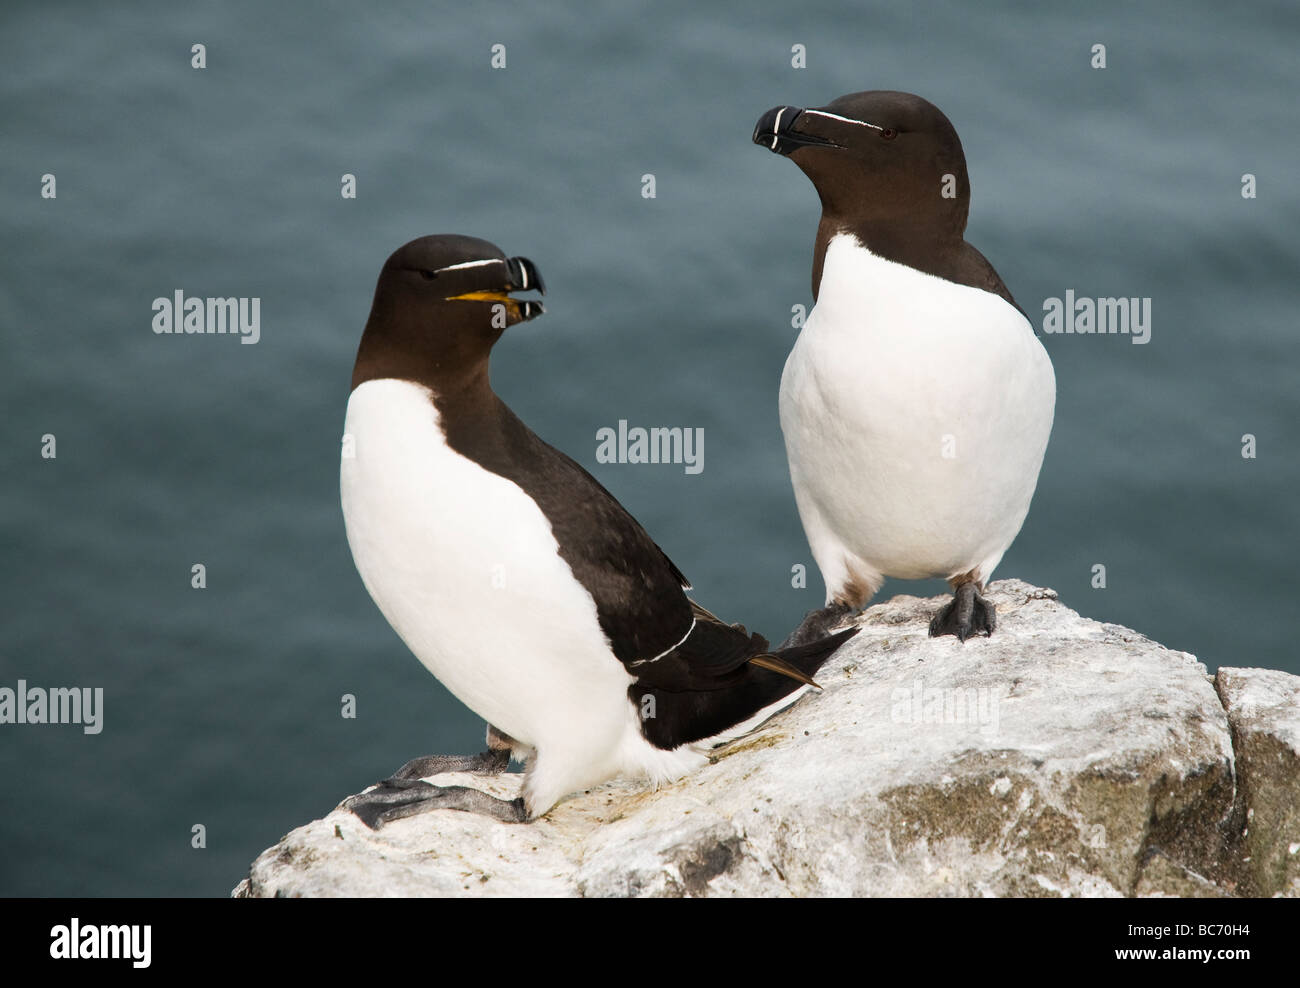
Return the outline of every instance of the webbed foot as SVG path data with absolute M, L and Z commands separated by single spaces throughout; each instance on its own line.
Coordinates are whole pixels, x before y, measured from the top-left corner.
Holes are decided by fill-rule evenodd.
M 930 637 L 954 635 L 963 643 L 971 636 L 977 634 L 991 635 L 996 628 L 996 613 L 994 605 L 980 594 L 976 582 L 965 582 L 954 588 L 954 599 L 937 613 L 930 623 L 929 632 Z
M 778 646 L 778 650 L 790 648 L 824 638 L 834 629 L 858 610 L 846 603 L 835 602 L 820 609 L 808 612 L 799 626 Z
M 499 750 L 489 749 L 477 755 L 468 756 L 454 755 L 435 755 L 418 757 L 407 762 L 391 775 L 390 779 L 420 779 L 450 772 L 463 772 L 477 774 L 500 774 L 508 768 L 510 753 L 509 749 Z
M 385 780 L 372 790 L 346 798 L 340 805 L 352 812 L 372 829 L 379 830 L 385 823 L 437 809 L 451 809 L 482 814 L 506 823 L 524 823 L 528 817 L 523 798 L 504 800 L 472 788 L 461 786 L 436 786 L 418 779 L 393 779 Z

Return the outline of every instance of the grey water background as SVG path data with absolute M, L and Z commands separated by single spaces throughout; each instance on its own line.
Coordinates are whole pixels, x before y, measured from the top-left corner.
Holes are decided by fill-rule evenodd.
M 989 257 L 1028 312 L 1065 293 L 1152 297 L 1153 338 L 1046 336 L 1059 387 L 1055 429 L 1029 520 L 996 573 L 1055 587 L 1068 605 L 1220 664 L 1300 669 L 1290 632 L 1296 614 L 1297 364 L 1299 10 L 1292 4 L 1095 4 L 1086 12 L 1030 3 L 671 3 L 596 8 L 578 4 L 6 4 L 0 17 L 3 249 L 0 307 L 2 599 L 0 685 L 104 687 L 104 731 L 90 737 L 74 726 L 0 725 L 0 895 L 226 895 L 261 849 L 418 753 L 479 750 L 483 724 L 430 678 L 382 620 L 351 565 L 337 498 L 339 442 L 352 360 L 380 264 L 405 240 L 437 231 L 476 234 L 536 260 L 549 285 L 546 317 L 508 333 L 494 356 L 494 387 L 538 433 L 582 462 L 628 506 L 693 581 L 705 606 L 779 639 L 823 593 L 794 509 L 777 415 L 777 383 L 792 339 L 791 305 L 807 303 L 817 197 L 796 167 L 749 144 L 756 117 L 778 102 L 813 106 L 860 88 L 901 88 L 928 96 L 956 123 L 974 184 L 969 239 Z M 151 301 L 179 288 L 192 295 L 261 297 L 261 341 L 153 334 Z M 596 431 L 618 424 L 703 428 L 705 469 L 595 463 Z M 57 175 L 57 200 L 39 197 L 42 174 Z M 339 197 L 342 174 L 357 175 L 357 200 Z M 190 68 L 193 43 L 207 45 L 207 69 Z M 1089 67 L 1092 44 L 1107 45 L 1107 68 Z M 190 567 L 207 566 L 207 590 L 191 589 Z M 43 434 L 57 436 L 57 460 L 40 458 Z M 891 581 L 882 594 L 943 589 Z M 1258 199 L 1239 194 L 1245 172 L 1258 176 Z M 1257 436 L 1258 458 L 1241 458 L 1242 434 Z M 357 696 L 357 719 L 339 716 L 344 693 Z M 794 565 L 809 566 L 808 589 L 791 587 Z M 507 68 L 488 65 L 494 43 L 506 44 Z M 790 67 L 793 44 L 807 45 L 807 68 Z M 1107 566 L 1107 588 L 1091 587 L 1092 564 Z M 644 173 L 656 175 L 657 198 L 640 196 Z M 207 848 L 191 848 L 193 825 L 206 826 Z

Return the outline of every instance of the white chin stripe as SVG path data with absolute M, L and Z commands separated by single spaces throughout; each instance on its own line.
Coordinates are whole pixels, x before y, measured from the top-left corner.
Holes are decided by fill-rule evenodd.
M 885 129 L 881 126 L 866 122 L 848 118 L 835 114 L 817 110 L 803 110 L 804 113 L 858 126 L 862 126 L 881 131 Z

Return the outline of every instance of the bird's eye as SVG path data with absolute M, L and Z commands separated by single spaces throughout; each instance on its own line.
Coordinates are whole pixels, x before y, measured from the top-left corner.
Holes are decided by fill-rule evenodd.
M 433 271 L 426 269 L 420 269 L 419 273 L 423 280 L 429 281 L 433 280 L 437 277 Z
M 897 137 L 898 132 L 896 129 L 887 127 L 880 131 L 880 137 L 885 140 L 892 140 Z

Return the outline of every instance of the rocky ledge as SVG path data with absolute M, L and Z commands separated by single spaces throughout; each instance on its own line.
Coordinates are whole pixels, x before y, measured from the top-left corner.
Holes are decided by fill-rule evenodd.
M 1222 668 L 1213 678 L 1191 654 L 1170 650 L 1124 627 L 1085 619 L 1059 602 L 1054 591 L 1007 579 L 990 586 L 1000 621 L 995 636 L 966 642 L 927 637 L 928 618 L 945 600 L 898 596 L 864 612 L 859 635 L 836 654 L 819 677 L 824 692 L 808 694 L 746 738 L 717 752 L 713 764 L 672 786 L 607 785 L 564 801 L 538 823 L 512 826 L 449 809 L 402 820 L 374 833 L 341 809 L 293 831 L 257 858 L 235 896 L 859 896 L 1300 896 L 1300 677 L 1266 669 Z M 518 794 L 520 775 L 458 776 L 455 780 L 507 798 Z

